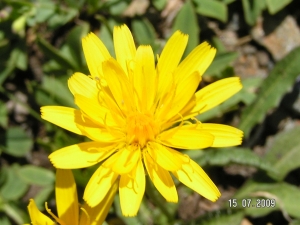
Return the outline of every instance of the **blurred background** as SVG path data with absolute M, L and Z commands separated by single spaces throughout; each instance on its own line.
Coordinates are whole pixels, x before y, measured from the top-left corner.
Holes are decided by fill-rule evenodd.
M 55 170 L 47 158 L 50 153 L 62 147 L 88 140 L 40 119 L 39 107 L 45 105 L 56 105 L 76 107 L 67 86 L 67 80 L 75 72 L 88 73 L 81 44 L 81 38 L 91 31 L 100 37 L 114 57 L 112 31 L 114 25 L 126 24 L 130 27 L 137 45 L 144 44 L 151 45 L 155 54 L 159 54 L 171 34 L 178 29 L 189 35 L 189 41 L 184 57 L 196 46 L 205 40 L 218 49 L 216 58 L 205 74 L 199 88 L 222 78 L 234 76 L 241 77 L 244 89 L 219 106 L 197 117 L 201 121 L 228 124 L 239 128 L 245 132 L 243 144 L 235 148 L 208 149 L 196 151 L 186 151 L 210 176 L 223 194 L 216 203 L 211 203 L 175 180 L 180 199 L 178 204 L 167 203 L 148 181 L 146 193 L 137 216 L 133 218 L 126 218 L 121 215 L 118 195 L 106 219 L 106 224 L 119 225 L 166 225 L 173 224 L 184 225 L 273 225 L 300 225 L 300 141 L 300 100 L 299 96 L 300 86 L 300 38 L 300 2 L 296 0 L 137 0 L 130 1 L 111 0 L 0 0 L 0 164 L 0 224 L 4 225 L 30 223 L 27 207 L 30 198 L 34 198 L 39 208 L 43 210 L 46 201 L 55 214 L 54 186 L 55 182 Z M 80 200 L 87 182 L 96 167 L 73 171 L 77 184 Z

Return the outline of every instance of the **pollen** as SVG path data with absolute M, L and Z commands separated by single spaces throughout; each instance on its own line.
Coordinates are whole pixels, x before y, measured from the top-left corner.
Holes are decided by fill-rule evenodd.
M 155 138 L 158 133 L 159 135 L 159 123 L 156 122 L 151 114 L 149 113 L 131 112 L 127 118 L 127 124 L 126 128 L 127 140 L 129 144 L 135 144 L 139 145 L 141 149 L 145 146 L 148 141 L 153 141 Z

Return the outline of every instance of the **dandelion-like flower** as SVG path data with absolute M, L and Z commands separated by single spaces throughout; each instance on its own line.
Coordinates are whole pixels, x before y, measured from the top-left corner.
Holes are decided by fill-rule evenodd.
M 168 202 L 178 202 L 178 195 L 170 172 L 181 182 L 211 201 L 216 201 L 221 193 L 200 166 L 193 161 L 186 155 L 175 149 L 200 149 L 208 147 L 223 147 L 239 145 L 243 135 L 241 130 L 225 125 L 202 123 L 193 117 L 218 105 L 239 91 L 242 87 L 239 78 L 235 77 L 221 80 L 207 86 L 196 92 L 202 75 L 211 63 L 217 51 L 206 43 L 198 46 L 179 64 L 187 43 L 188 36 L 178 31 L 173 34 L 166 44 L 155 65 L 155 59 L 151 46 L 140 46 L 136 49 L 131 33 L 126 25 L 114 27 L 114 43 L 116 59 L 112 58 L 104 45 L 98 37 L 92 33 L 83 38 L 83 49 L 90 73 L 90 77 L 80 73 L 75 73 L 68 81 L 69 88 L 74 96 L 75 102 L 80 109 L 56 106 L 41 107 L 42 118 L 70 131 L 91 138 L 91 142 L 81 143 L 66 147 L 52 153 L 49 157 L 56 168 L 72 169 L 88 167 L 98 163 L 104 161 L 89 180 L 84 193 L 84 199 L 92 207 L 101 202 L 114 182 L 119 178 L 119 189 L 121 209 L 125 216 L 132 216 L 136 215 L 145 191 L 145 173 L 149 176 L 156 188 Z
M 89 207 L 85 202 L 81 209 L 81 213 L 79 213 L 79 203 L 78 203 L 76 186 L 73 175 L 71 170 L 64 170 L 58 169 L 56 175 L 56 185 L 55 189 L 56 195 L 56 203 L 57 207 L 58 217 L 53 214 L 46 204 L 46 209 L 48 213 L 52 216 L 53 220 L 39 211 L 33 199 L 31 199 L 28 208 L 29 213 L 31 221 L 33 225 L 53 225 L 57 224 L 64 225 L 101 225 L 105 219 L 107 215 L 114 198 L 115 193 L 117 189 L 117 185 L 114 184 L 105 197 L 102 202 L 93 208 Z

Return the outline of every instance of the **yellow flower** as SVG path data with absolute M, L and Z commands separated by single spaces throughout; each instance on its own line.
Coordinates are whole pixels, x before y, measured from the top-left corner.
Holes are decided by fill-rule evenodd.
M 77 197 L 76 185 L 71 170 L 64 170 L 58 169 L 56 175 L 56 186 L 55 190 L 56 194 L 56 203 L 57 207 L 58 217 L 56 217 L 46 205 L 46 209 L 49 214 L 53 217 L 54 221 L 39 211 L 33 199 L 31 199 L 28 208 L 29 213 L 31 221 L 33 225 L 53 225 L 57 224 L 64 225 L 101 225 L 105 219 L 107 215 L 114 198 L 115 193 L 117 189 L 117 183 L 114 184 L 108 193 L 102 201 L 102 202 L 93 208 L 89 207 L 86 203 L 82 206 L 80 215 L 79 212 L 79 205 Z
M 122 213 L 126 216 L 134 216 L 137 212 L 145 190 L 145 173 L 149 176 L 156 188 L 168 202 L 178 202 L 178 195 L 169 171 L 181 182 L 211 201 L 215 201 L 220 197 L 220 192 L 203 170 L 185 154 L 173 149 L 199 149 L 209 147 L 221 147 L 239 145 L 243 135 L 241 131 L 229 126 L 199 122 L 193 117 L 218 105 L 239 91 L 242 87 L 239 78 L 235 77 L 218 81 L 196 92 L 201 77 L 214 58 L 216 50 L 205 43 L 198 46 L 179 64 L 187 43 L 188 36 L 178 31 L 174 33 L 167 43 L 158 59 L 156 67 L 153 51 L 150 46 L 140 46 L 136 49 L 131 33 L 126 25 L 114 27 L 114 42 L 116 59 L 112 58 L 104 45 L 98 37 L 92 33 L 83 39 L 83 48 L 88 67 L 91 75 L 87 76 L 76 72 L 69 80 L 68 84 L 77 105 L 80 109 L 56 106 L 41 107 L 42 118 L 75 133 L 89 137 L 92 141 L 66 147 L 52 153 L 49 157 L 54 166 L 58 168 L 71 169 L 89 167 L 106 159 L 91 178 L 84 192 L 84 199 L 92 207 L 98 204 L 106 195 L 112 184 L 119 178 L 119 190 Z

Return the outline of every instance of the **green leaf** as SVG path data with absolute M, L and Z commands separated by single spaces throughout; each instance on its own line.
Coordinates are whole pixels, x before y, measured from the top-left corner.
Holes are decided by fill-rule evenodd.
M 81 41 L 84 36 L 86 36 L 89 30 L 89 24 L 81 21 L 80 25 L 74 27 L 69 33 L 66 39 L 66 41 L 61 48 L 61 52 L 63 56 L 71 61 L 73 65 L 76 65 L 76 71 L 78 71 L 83 68 L 84 63 L 84 59 Z
M 222 0 L 222 2 L 226 3 L 224 4 L 229 4 L 237 0 Z
M 111 18 L 106 21 L 105 18 L 99 17 L 99 19 L 103 24 L 103 26 L 101 26 L 100 33 L 99 35 L 98 35 L 104 44 L 106 46 L 112 57 L 115 57 L 114 45 L 113 40 L 113 32 L 114 26 L 119 25 L 116 21 Z
M 136 19 L 132 21 L 132 31 L 136 41 L 137 41 L 139 45 L 151 45 L 151 46 L 153 50 L 157 48 L 157 47 L 155 44 L 155 40 L 156 36 L 155 31 L 152 25 L 148 20 L 144 18 L 145 19 Z
M 246 21 L 248 25 L 254 25 L 255 22 L 254 17 L 252 13 L 252 12 L 249 0 L 242 0 L 243 9 L 245 20 Z
M 34 200 L 37 206 L 37 208 L 42 209 L 46 208 L 45 207 L 45 203 L 54 189 L 53 185 L 50 185 L 45 187 L 41 190 L 35 195 Z
M 4 174 L 6 178 L 5 181 L 0 190 L 0 193 L 3 199 L 8 200 L 16 200 L 23 196 L 27 190 L 28 189 L 28 185 L 21 179 L 20 178 L 18 174 L 19 166 L 15 165 L 10 167 L 6 167 L 2 169 L 1 173 L 5 173 Z
M 238 164 L 256 167 L 256 168 L 267 171 L 271 171 L 274 170 L 273 166 L 250 150 L 250 149 L 238 147 L 233 148 L 212 149 L 208 149 L 204 151 L 199 151 L 199 153 L 196 151 L 190 151 L 185 153 L 192 157 L 200 166 L 223 166 L 233 164 Z
M 226 4 L 222 2 L 214 0 L 195 0 L 193 1 L 197 4 L 196 11 L 196 12 L 202 15 L 214 18 L 219 20 L 223 22 L 226 22 L 228 17 L 227 8 Z
M 267 6 L 270 13 L 271 14 L 275 14 L 282 9 L 287 5 L 293 1 L 291 0 L 266 0 Z
M 185 50 L 183 58 L 189 54 L 199 43 L 199 34 L 200 30 L 198 24 L 196 15 L 192 4 L 190 0 L 187 0 L 178 13 L 175 19 L 172 29 L 174 32 L 178 30 L 179 30 L 184 33 L 189 35 L 189 38 L 186 50 Z
M 6 145 L 4 148 L 4 152 L 13 156 L 20 157 L 21 157 L 27 154 L 31 149 L 33 145 L 33 142 L 31 137 L 20 127 L 10 127 L 7 131 L 5 138 L 4 136 Z
M 152 3 L 156 9 L 160 11 L 163 10 L 164 7 L 166 6 L 167 0 L 153 0 Z
M 300 136 L 300 127 L 296 127 L 289 131 L 283 133 L 279 133 L 279 134 L 275 136 L 275 139 L 271 147 L 267 152 L 264 158 L 267 161 L 271 163 L 276 171 L 280 172 L 275 174 L 270 171 L 269 175 L 276 180 L 283 180 L 286 175 L 291 171 L 295 169 L 300 167 L 300 160 L 295 160 L 300 158 L 300 144 L 298 139 Z
M 8 112 L 6 106 L 4 102 L 0 101 L 0 127 L 1 125 L 4 129 L 5 128 L 7 127 L 8 119 Z
M 250 0 L 242 0 L 244 14 L 245 20 L 246 21 L 248 25 L 254 25 L 258 17 L 260 16 L 262 12 L 266 7 L 266 0 L 257 0 L 251 1 L 253 4 L 250 3 Z M 250 6 L 252 5 L 253 7 Z
M 253 126 L 263 120 L 268 111 L 278 105 L 282 97 L 292 86 L 295 81 L 296 77 L 300 74 L 300 63 L 299 65 L 300 57 L 300 46 L 290 53 L 283 59 L 279 62 L 276 65 L 269 75 L 265 80 L 261 86 L 260 91 L 257 96 L 256 100 L 250 105 L 245 108 L 241 116 L 241 120 L 239 128 L 244 131 L 246 137 L 248 136 Z
M 200 220 L 194 224 L 205 225 L 223 225 L 227 224 L 234 225 L 240 225 L 244 217 L 244 212 L 242 211 L 238 211 L 240 212 L 228 213 L 222 213 L 221 215 L 215 216 L 210 219 L 204 219 L 200 221 Z
M 4 217 L 0 217 L 0 224 L 3 225 L 11 225 L 10 221 L 9 220 L 5 215 Z
M 220 72 L 224 69 L 238 57 L 238 53 L 234 52 L 226 52 L 228 53 L 217 54 L 211 65 L 209 67 L 205 73 L 205 76 L 212 75 Z
M 64 85 L 61 80 L 56 79 L 53 77 L 44 76 L 43 79 L 42 88 L 50 94 L 49 98 L 53 98 L 57 100 L 60 104 L 61 105 L 65 106 L 76 107 L 74 103 L 74 100 L 72 95 L 68 88 L 67 83 L 66 81 Z M 45 104 L 44 102 L 43 106 Z
M 260 183 L 253 181 L 249 181 L 238 191 L 234 197 L 238 200 L 238 206 L 242 207 L 241 203 L 242 199 L 251 199 L 251 207 L 246 207 L 244 208 L 247 215 L 253 216 L 257 217 L 266 215 L 275 210 L 280 210 L 296 218 L 300 218 L 299 209 L 300 189 L 293 185 L 282 182 L 283 183 Z M 257 207 L 257 202 L 262 199 L 275 199 L 276 203 L 276 207 L 272 208 L 273 207 Z
M 298 220 L 294 220 L 289 223 L 289 225 L 300 225 L 300 219 Z
M 48 1 L 40 1 L 36 3 L 35 8 L 36 15 L 35 13 L 35 19 L 37 23 L 42 23 L 47 21 L 55 12 L 56 4 L 54 2 Z
M 225 113 L 229 111 L 235 107 L 238 103 L 242 102 L 246 104 L 247 105 L 251 104 L 256 98 L 256 94 L 254 92 L 255 89 L 261 84 L 262 80 L 261 78 L 247 78 L 249 79 L 242 80 L 243 89 L 227 100 L 221 104 L 195 117 L 200 121 L 206 121 L 213 118 L 222 116 Z
M 25 222 L 23 218 L 24 218 L 24 211 L 19 208 L 12 202 L 8 203 L 5 203 L 3 207 L 3 210 L 7 216 L 8 216 L 17 224 L 24 224 Z
M 44 168 L 39 167 L 31 165 L 27 165 L 22 167 L 21 167 L 18 172 L 19 176 L 27 183 L 29 184 L 33 184 L 43 186 L 52 186 L 55 180 L 55 176 L 53 172 Z
M 38 45 L 48 58 L 51 59 L 55 60 L 58 64 L 62 65 L 65 69 L 76 69 L 76 65 L 75 65 L 58 50 L 41 37 L 40 37 L 36 40 L 38 40 Z

